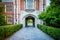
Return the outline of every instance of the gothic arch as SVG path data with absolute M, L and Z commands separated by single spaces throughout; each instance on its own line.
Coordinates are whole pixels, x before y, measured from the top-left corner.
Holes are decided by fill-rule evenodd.
M 27 27 L 31 27 L 31 26 L 35 27 L 35 18 L 31 16 L 29 16 L 25 18 L 25 26 Z M 32 20 L 32 25 L 28 25 L 27 21 L 28 23 L 28 20 Z
M 39 19 L 34 15 L 32 14 L 28 14 L 24 16 L 23 19 L 29 16 Z

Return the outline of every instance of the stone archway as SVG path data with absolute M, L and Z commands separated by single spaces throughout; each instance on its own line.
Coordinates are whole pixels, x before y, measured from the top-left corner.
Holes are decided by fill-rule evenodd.
M 26 22 L 28 19 L 30 15 L 30 19 L 31 19 L 35 22 L 33 23 L 34 25 L 32 26 L 37 27 L 37 23 L 38 25 L 40 22 L 40 21 L 37 17 L 36 15 L 32 14 L 23 14 L 25 15 L 21 15 L 20 23 L 23 24 L 23 27 L 26 27 L 27 23 Z
M 31 27 L 31 26 L 35 27 L 35 18 L 31 16 L 29 16 L 25 18 L 25 27 Z

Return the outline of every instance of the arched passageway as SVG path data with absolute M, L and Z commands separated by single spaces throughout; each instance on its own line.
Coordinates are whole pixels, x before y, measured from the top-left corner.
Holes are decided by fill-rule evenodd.
M 25 18 L 25 26 L 28 27 L 33 27 L 31 26 L 35 27 L 35 18 L 31 16 L 29 16 Z
M 21 17 L 21 21 L 20 21 L 22 25 L 23 23 L 23 27 L 30 27 L 28 26 L 33 27 L 37 27 L 37 24 L 40 24 L 40 20 L 38 19 L 36 15 L 30 14 L 26 14 L 22 15 L 24 17 Z M 32 21 L 32 24 L 30 25 L 29 26 L 28 20 Z

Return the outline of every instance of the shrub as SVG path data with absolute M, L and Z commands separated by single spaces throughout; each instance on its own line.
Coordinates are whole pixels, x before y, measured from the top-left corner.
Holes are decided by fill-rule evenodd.
M 56 40 L 60 40 L 60 29 L 59 28 L 55 28 L 50 26 L 38 25 L 40 24 L 37 25 L 39 29 L 40 29 L 44 32 L 48 34 Z
M 2 40 L 3 37 L 4 40 L 4 30 L 5 32 L 4 27 L 0 27 L 0 40 Z
M 0 40 L 4 40 L 2 39 L 6 38 L 10 36 L 15 32 L 22 28 L 22 24 L 17 24 L 19 25 L 12 25 L 4 26 L 0 26 Z

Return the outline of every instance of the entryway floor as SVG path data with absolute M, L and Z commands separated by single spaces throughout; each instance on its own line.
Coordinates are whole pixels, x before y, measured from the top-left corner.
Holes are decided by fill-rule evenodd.
M 33 27 L 25 27 L 27 28 L 23 28 L 18 31 L 13 35 L 6 39 L 9 40 L 55 40 L 48 35 L 43 32 L 37 28 Z

